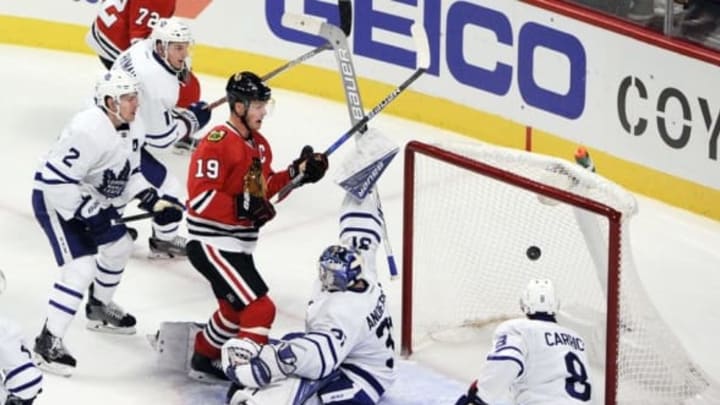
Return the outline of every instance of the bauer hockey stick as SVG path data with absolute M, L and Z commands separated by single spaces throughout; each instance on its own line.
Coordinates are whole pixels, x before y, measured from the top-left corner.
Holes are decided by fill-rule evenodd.
M 416 42 L 417 50 L 417 69 L 402 83 L 392 91 L 382 100 L 366 115 L 343 134 L 332 144 L 326 149 L 325 154 L 329 156 L 356 133 L 365 127 L 368 122 L 379 114 L 383 110 L 414 82 L 427 71 L 430 62 L 429 49 L 427 38 L 424 34 L 424 29 L 417 24 L 413 25 L 413 36 Z M 278 193 L 278 198 L 275 202 L 282 200 L 291 191 L 298 186 L 302 176 L 297 176 L 295 179 L 284 187 Z
M 283 20 L 284 24 L 324 37 L 333 47 L 341 78 L 351 124 L 355 125 L 364 118 L 364 110 L 351 53 L 345 37 L 337 28 L 324 24 L 318 20 L 314 20 L 309 17 L 288 15 Z M 376 185 L 373 190 L 379 212 L 382 225 L 384 247 L 391 279 L 396 279 L 398 275 L 397 267 L 382 210 L 380 195 Z M 424 49 L 428 47 L 425 33 L 421 25 L 415 24 L 411 30 L 417 49 Z M 358 130 L 362 134 L 367 130 L 366 124 Z M 420 53 L 429 53 L 424 50 Z
M 333 49 L 333 46 L 329 41 L 324 44 L 313 49 L 297 58 L 287 62 L 283 65 L 262 76 L 260 80 L 265 81 L 270 80 L 276 76 L 310 59 L 326 50 Z M 351 0 L 339 0 L 338 5 L 340 20 L 339 28 L 346 38 L 350 34 L 352 26 L 352 9 Z M 221 105 L 227 101 L 227 96 L 223 96 L 208 105 L 207 109 L 213 109 Z M 283 24 L 285 18 L 283 15 Z

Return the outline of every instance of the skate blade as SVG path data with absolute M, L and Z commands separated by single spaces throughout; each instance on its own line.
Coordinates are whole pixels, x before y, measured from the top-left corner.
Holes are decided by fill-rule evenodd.
M 53 362 L 48 362 L 41 356 L 36 353 L 33 353 L 33 363 L 40 369 L 46 372 L 60 376 L 65 377 L 71 377 L 73 372 L 75 368 L 71 366 Z
M 117 327 L 108 325 L 101 321 L 88 320 L 86 327 L 89 330 L 95 332 L 112 334 L 123 335 L 132 335 L 136 333 L 135 327 Z
M 200 371 L 195 370 L 191 368 L 188 372 L 188 377 L 196 381 L 201 382 L 208 384 L 218 384 L 227 385 L 230 380 L 222 379 L 218 378 L 211 374 Z
M 183 255 L 179 254 L 174 255 L 169 253 L 163 252 L 156 252 L 150 251 L 148 255 L 148 259 L 155 260 L 176 260 L 183 259 L 187 258 L 187 255 Z

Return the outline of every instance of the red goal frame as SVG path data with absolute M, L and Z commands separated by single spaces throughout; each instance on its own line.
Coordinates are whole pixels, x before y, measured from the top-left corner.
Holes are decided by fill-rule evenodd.
M 413 252 L 415 177 L 415 165 L 416 155 L 420 154 L 523 189 L 555 199 L 603 216 L 607 218 L 609 226 L 608 257 L 608 280 L 606 345 L 605 364 L 605 404 L 612 405 L 616 404 L 617 384 L 617 362 L 619 334 L 619 280 L 621 245 L 621 225 L 622 213 L 613 208 L 590 199 L 528 179 L 516 174 L 472 159 L 427 143 L 412 141 L 406 145 L 404 159 L 403 236 L 401 352 L 405 358 L 413 354 L 412 340 L 413 264 Z

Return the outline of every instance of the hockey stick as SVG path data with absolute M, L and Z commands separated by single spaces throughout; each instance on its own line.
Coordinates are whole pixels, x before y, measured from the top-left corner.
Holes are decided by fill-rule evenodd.
M 145 212 L 143 213 L 137 214 L 114 219 L 112 224 L 123 224 L 140 220 L 151 218 L 155 215 L 151 212 Z
M 324 27 L 322 23 L 306 17 L 295 17 L 288 15 L 286 23 L 299 29 L 305 29 L 313 33 L 317 33 L 325 38 L 333 47 L 341 78 L 350 120 L 353 125 L 357 125 L 363 118 L 364 110 L 357 80 L 351 52 L 347 44 L 346 38 L 335 29 L 331 27 Z M 399 276 L 386 224 L 382 210 L 380 195 L 376 185 L 373 190 L 382 225 L 383 238 L 382 238 L 391 279 L 395 279 Z M 420 24 L 415 24 L 411 30 L 417 48 L 422 53 L 429 53 L 426 34 Z M 365 132 L 367 128 L 364 124 L 359 130 L 361 134 Z M 333 152 L 329 150 L 328 155 Z
M 266 74 L 261 77 L 261 81 L 267 81 L 284 72 L 289 69 L 301 64 L 326 50 L 332 49 L 333 45 L 328 42 L 290 61 Z M 352 26 L 352 9 L 351 0 L 338 0 L 338 6 L 340 18 L 340 29 L 346 38 L 350 33 Z M 213 109 L 223 104 L 227 101 L 227 96 L 223 96 L 208 105 L 207 109 Z M 283 24 L 285 18 L 283 16 Z
M 415 40 L 417 48 L 417 68 L 410 77 L 409 77 L 382 100 L 366 115 L 343 134 L 332 144 L 326 149 L 325 154 L 329 156 L 356 133 L 363 129 L 368 122 L 376 116 L 415 81 L 424 74 L 429 65 L 429 48 L 427 38 L 424 34 L 424 29 L 416 24 L 413 27 L 413 36 Z M 298 176 L 290 183 L 281 189 L 278 193 L 278 198 L 275 203 L 281 200 L 291 191 L 298 186 L 302 176 Z

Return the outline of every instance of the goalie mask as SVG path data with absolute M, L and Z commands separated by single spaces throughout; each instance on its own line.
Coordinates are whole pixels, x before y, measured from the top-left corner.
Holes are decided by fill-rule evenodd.
M 539 313 L 545 313 L 549 315 L 554 315 L 558 309 L 558 302 L 555 297 L 555 292 L 553 284 L 549 279 L 532 279 L 528 284 L 520 299 L 520 304 L 521 308 L 526 315 L 533 315 Z
M 362 272 L 362 259 L 360 253 L 354 249 L 349 247 L 338 245 L 334 245 L 327 248 L 320 257 L 319 262 L 319 278 L 321 282 L 323 291 L 344 291 L 354 284 L 357 280 Z

